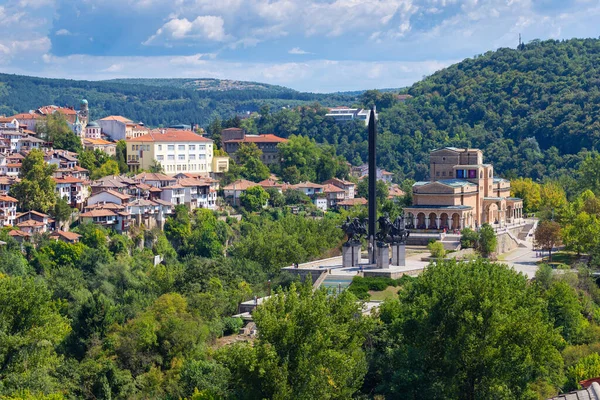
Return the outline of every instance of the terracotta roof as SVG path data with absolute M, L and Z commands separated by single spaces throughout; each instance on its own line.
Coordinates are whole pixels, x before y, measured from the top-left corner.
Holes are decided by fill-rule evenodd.
M 210 186 L 210 183 L 198 179 L 192 178 L 184 178 L 178 180 L 178 184 L 179 184 L 185 187 L 206 186 Z
M 16 226 L 19 227 L 30 227 L 43 226 L 46 224 L 43 222 L 37 221 L 32 219 L 28 219 L 30 220 L 27 220 L 17 224 Z
M 356 185 L 352 182 L 337 178 L 332 178 L 324 182 L 324 184 L 331 184 L 340 187 L 345 186 Z
M 46 214 L 42 213 L 32 210 L 29 211 L 25 212 L 24 212 L 17 215 L 17 218 L 19 218 L 22 216 L 29 214 L 33 214 L 39 216 L 43 218 L 48 218 L 50 217 Z
M 149 190 L 151 192 L 162 192 L 162 189 L 152 186 L 151 187 Z
M 0 117 L 0 123 L 11 123 L 17 118 L 12 117 Z
M 73 241 L 77 240 L 82 236 L 78 234 L 73 232 L 68 232 L 60 230 L 56 230 L 49 236 L 52 237 L 62 237 L 68 240 Z
M 99 209 L 97 210 L 93 210 L 80 214 L 80 217 L 96 217 L 109 216 L 113 216 L 117 215 L 117 214 L 110 210 L 106 209 Z
M 240 131 L 244 129 L 239 128 L 231 127 L 233 128 L 228 128 L 222 129 L 222 131 L 220 132 L 227 131 Z
M 265 179 L 257 184 L 263 187 L 282 187 L 283 185 L 283 184 L 278 182 L 278 181 L 268 178 L 270 179 Z
M 10 202 L 17 203 L 18 201 L 18 200 L 10 196 L 4 194 L 0 194 L 0 201 Z
M 328 193 L 338 193 L 342 192 L 343 194 L 344 190 L 343 189 L 331 184 L 327 184 L 323 186 L 323 192 Z
M 175 181 L 177 180 L 173 177 L 160 173 L 154 173 L 144 172 L 132 177 L 136 180 L 157 181 Z
M 20 237 L 31 237 L 32 235 L 32 234 L 28 232 L 24 232 L 19 230 L 10 230 L 8 234 L 13 237 L 19 236 Z
M 107 189 L 95 194 L 97 195 L 101 193 L 107 193 L 112 195 L 124 201 L 130 199 L 131 196 L 109 189 Z
M 99 139 L 85 138 L 84 141 L 85 142 L 95 145 L 115 145 L 116 147 L 116 143 L 108 141 L 101 139 Z
M 129 119 L 121 116 L 111 115 L 113 116 L 108 116 L 104 118 L 100 119 L 100 121 L 118 121 L 124 123 L 132 123 L 134 122 Z
M 42 114 L 46 115 L 51 114 L 55 112 L 59 112 L 66 115 L 75 115 L 78 113 L 73 109 L 71 108 L 61 107 L 53 105 L 47 105 L 49 106 L 44 106 L 39 108 L 38 111 Z
M 388 194 L 388 198 L 399 197 L 403 197 L 406 193 L 402 190 L 396 185 L 392 185 L 389 189 Z
M 26 157 L 19 153 L 14 153 L 7 157 L 7 159 L 23 159 Z
M 183 186 L 176 183 L 168 186 L 163 187 L 162 190 L 169 189 L 181 189 L 185 188 Z
M 336 204 L 339 206 L 348 206 L 365 205 L 368 203 L 366 199 L 362 198 L 355 198 L 353 199 L 346 199 Z
M 203 142 L 212 143 L 213 141 L 197 134 L 191 131 L 171 129 L 163 129 L 161 130 L 155 130 L 145 135 L 135 138 L 126 139 L 127 142 Z
M 155 206 L 157 205 L 154 201 L 138 198 L 128 203 L 128 206 Z
M 238 191 L 240 190 L 244 191 L 251 187 L 258 186 L 259 184 L 244 179 L 240 179 L 222 188 L 225 190 L 234 190 Z
M 273 134 L 262 134 L 257 136 L 246 135 L 244 139 L 234 139 L 225 141 L 224 143 L 283 143 L 288 141 L 287 139 L 279 137 Z
M 8 167 L 17 168 L 19 168 L 23 165 L 20 163 L 9 163 L 5 165 Z
M 121 205 L 114 203 L 99 203 L 101 202 L 91 205 L 85 207 L 86 210 L 99 209 L 119 210 L 123 210 L 125 207 Z
M 82 167 L 76 165 L 73 169 L 74 171 L 81 172 L 89 172 L 88 170 Z
M 83 183 L 83 180 L 81 179 L 70 176 L 64 176 L 60 178 L 52 178 L 55 182 L 56 184 L 60 184 L 79 183 Z
M 0 176 L 0 184 L 8 185 L 9 184 L 13 184 L 15 183 L 20 182 L 20 179 L 16 177 L 2 176 Z
M 21 113 L 19 114 L 13 115 L 12 118 L 19 119 L 41 119 L 45 118 L 44 116 L 39 114 L 25 113 Z
M 154 199 L 153 201 L 158 204 L 165 206 L 171 206 L 174 205 L 170 202 L 165 200 L 159 199 Z
M 325 187 L 322 185 L 307 181 L 305 182 L 301 182 L 297 184 L 293 185 L 290 186 L 295 189 L 304 188 L 314 188 L 316 189 Z

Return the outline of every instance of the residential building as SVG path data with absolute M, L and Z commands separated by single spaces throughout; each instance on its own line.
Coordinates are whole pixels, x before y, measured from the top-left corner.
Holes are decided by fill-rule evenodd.
M 346 210 L 356 206 L 366 206 L 368 202 L 367 201 L 366 199 L 358 197 L 359 198 L 356 197 L 352 199 L 346 199 L 342 201 L 337 204 L 338 208 L 342 208 Z
M 109 116 L 96 121 L 101 128 L 101 132 L 109 137 L 114 141 L 136 138 L 146 135 L 151 131 L 141 123 L 135 123 L 130 119 L 120 116 L 116 116 Z
M 465 227 L 477 227 L 484 223 L 489 223 L 500 228 L 508 223 L 522 222 L 523 204 L 522 199 L 510 197 L 510 181 L 494 177 L 492 165 L 483 163 L 483 152 L 478 149 L 462 149 L 450 147 L 432 151 L 430 158 L 430 181 L 415 182 L 413 186 L 413 205 L 404 209 L 406 225 L 417 229 L 448 230 L 461 229 Z
M 55 189 L 58 196 L 68 201 L 71 207 L 81 210 L 91 193 L 90 183 L 82 179 L 71 176 L 63 176 L 59 178 L 53 178 L 56 184 Z
M 18 200 L 4 193 L 0 195 L 0 227 L 11 226 L 15 225 L 16 217 L 16 212 L 17 208 Z
M 167 129 L 154 130 L 146 135 L 127 140 L 127 162 L 131 171 L 148 170 L 156 163 L 160 164 L 166 175 L 173 175 L 182 172 L 199 173 L 208 176 L 212 172 L 213 152 L 213 141 L 190 131 Z
M 309 197 L 314 195 L 318 193 L 323 193 L 324 186 L 322 185 L 306 181 L 307 182 L 303 182 L 293 185 L 290 186 L 291 189 L 299 190 Z
M 99 138 L 97 139 L 90 138 L 86 138 L 82 140 L 83 147 L 87 150 L 98 150 L 102 151 L 106 153 L 110 156 L 116 156 L 116 143 L 104 140 Z
M 351 121 L 356 120 L 364 121 L 366 127 L 368 125 L 370 117 L 370 110 L 366 109 L 351 108 L 343 106 L 339 106 L 330 109 L 326 116 L 332 118 L 339 123 L 343 123 Z M 376 116 L 377 119 L 377 113 Z
M 278 144 L 287 142 L 288 140 L 271 134 L 251 135 L 246 134 L 242 129 L 236 128 L 229 128 L 222 131 L 221 138 L 224 150 L 236 160 L 235 154 L 241 145 L 253 143 L 262 151 L 261 159 L 264 164 L 273 164 L 280 163 Z
M 345 200 L 346 196 L 345 190 L 336 186 L 332 184 L 325 184 L 323 187 L 323 193 L 325 194 L 327 201 L 327 208 L 337 208 L 337 204 L 342 201 Z
M 42 233 L 50 231 L 54 228 L 55 221 L 47 215 L 36 211 L 30 211 L 19 214 L 17 214 L 16 218 L 15 225 L 18 229 L 29 234 Z
M 78 234 L 73 232 L 68 232 L 60 230 L 56 230 L 50 234 L 49 238 L 55 240 L 59 241 L 58 240 L 71 244 L 78 243 L 81 237 L 82 236 Z
M 258 186 L 260 184 L 243 179 L 241 179 L 223 187 L 224 195 L 226 201 L 235 206 L 240 205 L 239 199 L 242 194 L 250 187 Z
M 37 113 L 29 112 L 31 113 L 22 113 L 14 115 L 10 117 L 15 119 L 19 122 L 19 126 L 26 129 L 31 131 L 35 131 L 38 124 L 45 122 L 45 116 Z
M 112 190 L 108 189 L 91 195 L 87 201 L 87 206 L 93 205 L 99 203 L 104 204 L 109 203 L 113 203 L 119 205 L 124 205 L 129 202 L 132 196 Z
M 324 182 L 324 184 L 330 184 L 335 186 L 344 190 L 344 195 L 345 193 L 344 199 L 353 199 L 355 196 L 356 184 L 350 181 L 345 180 L 337 178 L 333 178 Z

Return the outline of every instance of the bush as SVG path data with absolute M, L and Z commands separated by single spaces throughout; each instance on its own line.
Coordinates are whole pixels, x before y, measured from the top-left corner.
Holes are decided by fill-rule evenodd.
M 446 252 L 442 243 L 438 241 L 430 243 L 429 243 L 427 247 L 431 253 L 431 257 L 441 259 L 442 257 L 443 259 L 446 254 Z
M 461 247 L 464 248 L 476 248 L 479 238 L 479 233 L 469 228 L 464 228 L 461 232 Z
M 237 333 L 243 326 L 243 321 L 241 318 L 235 317 L 224 317 L 223 320 L 224 334 L 227 335 Z

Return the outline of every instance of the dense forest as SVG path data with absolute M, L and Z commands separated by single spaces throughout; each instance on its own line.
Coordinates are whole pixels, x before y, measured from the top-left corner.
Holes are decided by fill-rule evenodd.
M 159 80 L 145 80 L 141 82 L 129 79 L 127 84 L 120 81 L 84 81 L 61 79 L 52 79 L 4 74 L 0 74 L 0 115 L 10 115 L 20 112 L 25 112 L 47 104 L 78 107 L 82 98 L 89 100 L 91 118 L 96 119 L 111 115 L 123 115 L 135 121 L 141 121 L 150 126 L 166 126 L 179 123 L 207 125 L 210 121 L 218 117 L 226 118 L 236 114 L 257 111 L 264 103 L 276 108 L 307 104 L 317 101 L 326 105 L 334 105 L 353 101 L 351 96 L 304 93 L 276 86 L 237 82 L 242 89 L 220 90 L 198 90 L 180 87 L 176 83 L 172 86 L 159 84 Z

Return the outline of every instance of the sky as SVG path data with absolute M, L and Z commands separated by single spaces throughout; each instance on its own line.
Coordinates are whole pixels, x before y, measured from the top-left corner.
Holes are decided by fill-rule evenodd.
M 0 0 L 0 72 L 59 78 L 98 80 L 116 78 L 211 78 L 255 81 L 281 85 L 303 91 L 326 92 L 405 87 L 453 63 L 501 47 L 516 47 L 520 33 L 525 43 L 533 39 L 563 39 L 600 36 L 600 0 Z

